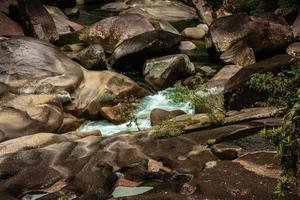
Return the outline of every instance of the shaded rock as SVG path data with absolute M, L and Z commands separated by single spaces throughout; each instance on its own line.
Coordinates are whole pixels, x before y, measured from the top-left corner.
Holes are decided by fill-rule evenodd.
M 299 13 L 296 19 L 291 27 L 293 31 L 294 37 L 298 39 L 299 41 L 300 35 L 300 15 Z
M 19 96 L 3 100 L 1 105 L 0 116 L 0 130 L 1 136 L 0 141 L 37 133 L 42 132 L 51 132 L 55 133 L 60 127 L 62 123 L 63 119 L 63 114 L 61 104 L 54 96 L 44 95 L 21 95 Z
M 67 44 L 61 47 L 60 49 L 63 51 L 68 52 L 73 52 L 71 53 L 75 52 L 79 52 L 79 51 L 84 49 L 85 47 L 84 43 L 77 43 L 73 44 Z M 71 56 L 72 58 L 75 56 Z
M 224 52 L 230 48 L 233 44 L 245 38 L 250 30 L 249 26 L 248 25 L 250 21 L 250 17 L 246 14 L 236 14 L 234 15 L 233 15 L 217 19 L 214 22 L 210 27 L 210 36 L 213 44 L 217 52 L 220 53 Z M 233 30 L 232 25 L 235 24 L 235 28 Z
M 17 23 L 13 21 L 0 11 L 0 27 L 3 27 L 0 30 L 0 36 L 10 36 L 14 35 L 16 36 L 20 36 L 24 35 L 22 28 Z
M 78 86 L 82 79 L 82 73 L 81 66 L 62 54 L 57 48 L 46 42 L 32 38 L 22 37 L 12 38 L 6 40 L 0 41 L 0 82 L 1 82 L 7 85 L 14 91 L 18 93 L 47 93 L 45 94 L 55 93 L 59 91 L 67 91 L 71 93 Z
M 215 12 L 216 18 L 219 18 L 228 16 L 232 15 L 232 12 L 230 12 L 227 10 L 222 6 L 217 10 Z
M 55 24 L 56 29 L 59 35 L 67 34 L 72 32 L 80 30 L 84 28 L 83 26 L 74 22 L 70 21 L 66 15 L 58 8 L 53 6 L 45 6 L 46 9 L 53 19 Z
M 51 16 L 43 6 L 40 0 L 18 0 L 18 6 L 20 14 L 24 29 L 27 34 L 35 37 L 42 40 L 48 41 L 52 41 L 57 40 L 59 36 L 54 22 L 52 17 Z
M 198 40 L 203 38 L 205 36 L 206 32 L 203 28 L 199 27 L 188 27 L 190 28 L 185 28 L 182 33 L 183 35 L 183 36 L 194 39 L 198 39 Z
M 176 55 L 171 55 L 158 58 L 151 59 L 146 62 L 144 66 L 143 73 L 144 76 L 147 83 L 148 83 L 156 88 L 163 89 L 161 88 L 166 88 L 172 85 L 178 80 L 181 78 L 183 78 L 193 74 L 195 70 L 194 69 L 194 65 L 192 64 L 187 56 L 183 54 L 178 54 Z
M 109 17 L 102 20 L 88 27 L 81 32 L 79 38 L 81 40 L 90 44 L 98 44 L 102 45 L 106 52 L 110 53 L 120 44 L 124 41 L 131 38 L 135 36 L 146 32 L 155 30 L 151 23 L 147 19 L 140 15 L 134 14 L 128 14 L 126 15 Z
M 79 16 L 80 12 L 78 8 L 76 7 L 72 7 L 74 8 L 67 8 L 63 10 L 64 14 L 68 16 L 69 17 L 74 17 Z
M 93 44 L 95 45 L 91 45 L 81 50 L 74 55 L 73 58 L 76 61 L 80 64 L 87 69 L 91 69 L 95 70 L 106 69 L 106 64 L 105 53 L 101 45 L 97 44 Z
M 226 65 L 228 66 L 224 66 L 213 78 L 209 80 L 207 84 L 209 86 L 206 88 L 220 88 L 220 91 L 223 91 L 224 88 L 227 83 L 229 83 L 229 80 L 236 74 L 241 70 L 242 70 L 243 67 L 238 65 Z
M 292 31 L 288 25 L 283 18 L 277 16 L 271 15 L 264 15 L 255 17 L 251 17 L 244 13 L 239 14 L 235 14 L 230 16 L 220 18 L 214 21 L 210 28 L 210 32 L 211 40 L 215 49 L 219 53 L 225 52 L 235 44 L 240 41 L 245 41 L 250 48 L 252 48 L 255 53 L 264 53 L 277 50 L 286 46 L 293 40 L 293 36 Z M 235 24 L 235 28 L 233 29 L 231 24 Z
M 205 83 L 205 79 L 202 77 L 198 75 L 194 75 L 196 76 L 191 76 L 185 79 L 182 83 L 185 87 L 186 86 L 191 89 L 195 89 L 199 87 L 201 87 L 202 84 Z
M 242 66 L 246 66 L 252 64 L 254 64 L 256 61 L 253 49 L 248 47 L 244 42 L 238 42 L 232 46 L 227 50 L 223 53 L 221 54 L 220 59 L 226 64 L 233 64 Z
M 293 61 L 293 57 L 290 56 L 286 54 L 280 54 L 282 55 L 277 55 L 267 59 L 258 62 L 254 64 L 243 67 L 237 72 L 232 76 L 230 78 L 227 82 L 225 86 L 225 91 L 233 90 L 250 79 L 250 76 L 255 73 L 266 72 L 270 71 L 273 72 L 279 71 L 281 68 L 287 65 Z
M 0 11 L 7 14 L 10 14 L 10 8 L 13 6 L 17 6 L 17 0 L 2 0 L 0 3 Z
M 192 1 L 196 8 L 203 22 L 209 25 L 213 22 L 213 9 L 211 4 L 210 1 L 206 0 L 194 0 Z
M 195 67 L 195 69 L 196 73 L 200 73 L 206 76 L 211 77 L 216 74 L 217 71 L 209 66 L 203 66 L 199 67 Z
M 288 54 L 293 57 L 296 58 L 300 59 L 300 42 L 297 42 L 293 43 L 288 47 L 286 51 L 287 53 Z
M 179 47 L 178 45 L 178 49 L 182 51 L 186 51 L 193 50 L 197 48 L 195 44 L 193 42 L 189 41 L 181 41 Z
M 158 109 L 153 109 L 150 114 L 151 125 L 154 126 L 158 125 L 162 122 L 169 119 L 173 118 L 179 115 L 186 114 L 186 113 L 180 110 L 170 111 L 168 111 L 161 109 L 156 108 Z
M 118 62 L 120 63 L 126 59 L 133 63 L 137 62 L 139 59 L 142 63 L 148 58 L 157 55 L 162 54 L 166 52 L 174 47 L 180 43 L 181 38 L 178 34 L 167 31 L 159 30 L 155 30 L 138 35 L 130 39 L 125 41 L 115 49 L 112 55 L 109 59 L 109 64 L 114 65 Z
M 198 18 L 197 14 L 195 9 L 179 1 L 173 0 L 175 1 L 169 1 L 161 0 L 154 2 L 153 1 L 149 2 L 142 0 L 144 1 L 129 1 L 125 2 L 121 8 L 130 8 L 122 12 L 122 14 L 126 13 L 130 13 L 139 14 L 149 19 L 153 19 L 169 21 L 169 22 L 184 21 L 193 20 Z M 111 3 L 110 5 L 111 5 L 115 3 Z M 113 9 L 116 10 L 118 9 Z
M 88 71 L 84 70 L 84 78 L 76 91 L 74 92 L 73 97 L 74 99 L 71 104 L 65 106 L 65 109 L 72 113 L 76 116 L 83 116 L 89 118 L 100 118 L 101 107 L 115 105 L 117 98 L 127 97 L 131 95 L 138 98 L 146 96 L 148 93 L 142 88 L 137 85 L 137 84 L 127 77 L 118 73 L 109 71 L 98 71 L 100 72 L 92 71 Z

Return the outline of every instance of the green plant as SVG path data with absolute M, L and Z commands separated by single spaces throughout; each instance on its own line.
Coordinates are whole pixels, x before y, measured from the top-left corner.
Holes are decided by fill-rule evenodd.
M 155 127 L 149 133 L 149 135 L 159 138 L 164 138 L 180 136 L 183 132 L 182 128 L 178 126 L 174 120 L 164 120 L 159 126 Z
M 300 137 L 300 88 L 298 91 L 298 98 L 297 100 L 286 115 L 282 126 L 268 130 L 265 129 L 261 131 L 261 135 L 272 140 L 276 147 L 277 152 L 276 156 L 280 163 L 282 170 L 281 178 L 278 182 L 276 188 L 276 193 L 283 196 L 288 189 L 290 185 L 294 185 L 299 182 L 296 177 L 300 166 L 300 145 L 299 141 Z
M 216 111 L 219 112 L 223 113 L 223 110 L 214 104 L 208 97 L 210 95 L 206 96 L 201 96 L 197 95 L 196 90 L 190 89 L 186 86 L 184 86 L 180 83 L 176 83 L 173 89 L 169 90 L 166 95 L 167 99 L 172 102 L 174 103 L 187 102 L 191 103 L 194 108 L 202 106 L 206 106 L 205 107 L 207 111 L 207 115 L 210 117 L 211 121 L 213 121 L 217 123 L 222 122 L 222 119 L 216 116 L 215 113 Z
M 289 69 L 275 75 L 271 72 L 263 73 L 259 73 L 253 74 L 247 84 L 249 88 L 259 92 L 262 92 L 268 95 L 268 99 L 267 103 L 271 105 L 288 106 L 292 105 L 295 100 L 297 96 L 295 92 L 297 87 L 299 84 L 300 77 L 299 79 L 300 73 L 295 69 Z
M 130 97 L 121 98 L 117 99 L 117 102 L 120 103 L 121 107 L 118 111 L 117 114 L 120 118 L 124 120 L 130 122 L 126 125 L 131 128 L 134 124 L 138 129 L 140 132 L 141 128 L 140 130 L 140 124 L 136 116 L 135 110 L 136 106 L 139 102 L 139 101 L 136 97 L 132 96 L 128 96 Z

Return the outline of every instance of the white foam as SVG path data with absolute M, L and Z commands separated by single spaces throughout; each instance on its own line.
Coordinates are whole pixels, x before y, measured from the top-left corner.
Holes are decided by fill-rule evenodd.
M 161 91 L 154 95 L 148 96 L 142 99 L 138 105 L 136 113 L 136 116 L 138 120 L 140 130 L 146 129 L 151 127 L 150 118 L 150 113 L 153 109 L 158 108 L 163 109 L 168 111 L 177 110 L 181 110 L 189 114 L 194 114 L 194 109 L 189 102 L 183 103 L 173 103 L 166 99 L 166 94 L 167 90 Z M 108 136 L 119 132 L 126 131 L 136 131 L 139 129 L 133 123 L 132 126 L 128 126 L 129 123 L 119 124 L 121 125 L 116 125 L 105 120 L 98 121 L 89 121 L 79 128 L 79 131 L 87 131 L 100 130 L 103 136 Z

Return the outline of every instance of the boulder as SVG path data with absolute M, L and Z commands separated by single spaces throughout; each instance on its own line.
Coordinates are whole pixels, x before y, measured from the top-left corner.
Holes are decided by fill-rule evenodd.
M 147 60 L 144 66 L 143 73 L 146 82 L 158 89 L 163 89 L 173 85 L 175 83 L 180 79 L 192 75 L 195 71 L 194 66 L 190 61 L 187 55 L 183 54 L 178 54 L 174 55 L 170 55 L 158 58 Z
M 300 13 L 299 13 L 292 26 L 291 26 L 293 31 L 294 37 L 298 39 L 299 41 L 300 37 Z
M 17 0 L 3 0 L 1 1 L 0 2 L 0 11 L 6 14 L 10 14 L 10 8 L 13 6 L 17 6 Z
M 179 115 L 181 115 L 186 114 L 186 113 L 180 110 L 168 111 L 161 109 L 156 108 L 158 109 L 153 109 L 150 114 L 150 117 L 151 125 L 154 126 L 161 124 L 161 122 L 171 119 Z
M 27 135 L 29 135 L 41 132 L 49 132 L 56 133 L 62 124 L 63 118 L 62 106 L 60 101 L 57 97 L 49 95 L 22 95 L 14 97 L 6 98 L 2 99 L 1 103 L 0 112 L 0 132 L 1 134 L 0 141 L 2 141 Z
M 21 29 L 20 25 L 13 21 L 0 11 L 0 27 L 4 27 L 0 29 L 0 36 L 20 36 L 24 35 L 22 28 Z
M 204 23 L 208 25 L 209 25 L 214 21 L 213 14 L 213 7 L 210 1 L 208 0 L 192 0 L 192 1 L 195 6 L 197 10 L 199 15 Z
M 122 14 L 129 13 L 135 14 L 139 14 L 149 19 L 165 20 L 166 21 L 171 22 L 184 21 L 188 21 L 193 20 L 198 18 L 196 11 L 194 8 L 187 5 L 181 2 L 176 0 L 170 1 L 163 0 L 153 1 L 149 2 L 144 0 L 140 1 L 134 0 L 136 1 L 128 1 L 124 2 L 122 7 L 121 8 L 125 8 L 126 10 L 122 12 Z M 117 3 L 109 3 L 111 9 L 112 5 Z M 120 8 L 119 4 L 118 2 L 116 6 Z M 114 9 L 114 11 L 116 10 L 118 9 Z M 104 8 L 106 7 L 101 7 Z
M 19 7 L 20 16 L 24 29 L 27 34 L 35 37 L 42 40 L 48 41 L 52 41 L 57 40 L 59 36 L 53 19 L 51 16 L 43 6 L 40 0 L 18 0 L 18 9 Z
M 64 91 L 71 93 L 77 88 L 81 81 L 83 76 L 82 73 L 81 66 L 64 55 L 54 46 L 46 42 L 32 38 L 24 37 L 16 37 L 0 41 L 0 82 L 1 82 L 7 85 L 14 91 L 18 93 L 36 94 L 43 93 L 49 94 Z
M 129 119 L 126 119 L 120 115 L 121 109 L 123 108 L 121 104 L 116 104 L 118 105 L 110 106 L 105 106 L 101 108 L 101 114 L 103 117 L 105 119 L 115 124 L 119 124 L 124 123 Z
M 79 34 L 79 40 L 91 44 L 99 44 L 104 47 L 105 52 L 112 54 L 109 60 L 109 64 L 113 65 L 121 59 L 132 58 L 136 61 L 145 57 L 149 57 L 153 54 L 161 53 L 175 46 L 179 43 L 181 38 L 177 30 L 167 22 L 154 20 L 150 20 L 138 14 L 125 14 L 119 16 L 109 17 L 102 20 L 81 31 Z
M 108 61 L 110 65 L 114 65 L 116 66 L 120 63 L 138 63 L 138 64 L 142 63 L 147 59 L 158 55 L 165 54 L 170 50 L 180 43 L 181 39 L 180 35 L 168 31 L 160 30 L 155 30 L 138 35 L 130 39 L 125 41 L 115 49 Z
M 272 15 L 264 15 L 255 17 L 251 17 L 244 13 L 240 13 L 225 17 L 220 18 L 214 21 L 210 28 L 210 36 L 213 46 L 218 53 L 223 53 L 229 49 L 238 42 L 243 41 L 256 53 L 269 53 L 275 51 L 284 47 L 288 45 L 292 42 L 293 38 L 293 34 L 291 29 L 284 19 L 280 17 Z M 235 24 L 235 29 L 232 28 L 232 24 Z
M 184 51 L 188 51 L 196 49 L 197 47 L 193 42 L 189 41 L 181 41 L 179 46 L 178 47 L 179 50 Z
M 205 29 L 204 29 L 200 27 L 187 27 L 189 28 L 185 28 L 182 33 L 182 35 L 189 38 L 198 40 L 202 39 L 205 35 L 206 33 Z
M 225 52 L 221 54 L 220 59 L 226 64 L 233 64 L 242 66 L 246 66 L 252 64 L 254 64 L 256 61 L 255 55 L 253 49 L 249 47 L 242 41 L 233 45 L 227 50 Z
M 97 44 L 93 44 L 95 45 L 90 45 L 87 47 L 73 54 L 72 58 L 84 67 L 84 68 L 94 70 L 101 70 L 106 69 L 106 61 L 105 54 L 104 50 L 101 45 Z
M 281 68 L 291 63 L 294 59 L 290 56 L 286 54 L 280 54 L 282 55 L 277 55 L 267 59 L 259 61 L 259 62 L 243 67 L 237 72 L 233 75 L 231 75 L 229 79 L 226 81 L 225 88 L 224 86 L 225 91 L 230 91 L 235 89 L 250 79 L 251 75 L 255 73 L 268 72 L 275 72 L 280 71 Z
M 102 20 L 84 29 L 80 34 L 79 38 L 80 40 L 90 44 L 98 44 L 102 45 L 105 51 L 109 53 L 113 52 L 116 47 L 124 41 L 131 38 L 135 36 L 146 32 L 156 30 L 153 26 L 147 19 L 140 15 L 136 14 L 128 14 L 126 15 L 109 17 Z
M 84 27 L 81 25 L 71 21 L 68 18 L 59 8 L 52 6 L 44 6 L 53 19 L 55 24 L 56 29 L 59 35 L 63 35 L 66 34 L 83 29 Z
M 297 42 L 293 43 L 288 47 L 286 51 L 288 55 L 289 54 L 291 56 L 295 58 L 300 59 L 300 42 Z
M 110 71 L 101 71 L 97 72 L 84 70 L 84 76 L 83 80 L 73 95 L 73 101 L 69 104 L 64 107 L 68 112 L 72 113 L 76 116 L 94 119 L 100 118 L 101 114 L 101 107 L 116 105 L 117 99 L 127 97 L 131 95 L 138 98 L 148 95 L 146 91 L 140 87 L 133 81 L 127 77 L 118 73 Z

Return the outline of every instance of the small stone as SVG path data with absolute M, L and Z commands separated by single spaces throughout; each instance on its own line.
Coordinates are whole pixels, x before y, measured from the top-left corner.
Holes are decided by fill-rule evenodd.
M 63 10 L 65 12 L 63 13 L 70 17 L 78 16 L 80 13 L 78 8 L 76 7 L 72 7 L 74 8 L 67 8 Z
M 195 27 L 188 27 L 190 28 L 185 28 L 182 33 L 184 36 L 189 38 L 196 39 L 202 39 L 206 34 L 205 30 L 203 28 Z
M 197 25 L 197 28 L 200 28 L 206 32 L 204 33 L 208 33 L 209 29 L 208 25 L 206 24 L 201 24 Z
M 195 186 L 193 186 L 188 183 L 184 183 L 181 188 L 180 193 L 183 195 L 192 195 L 197 189 L 197 187 Z
M 193 42 L 189 41 L 181 41 L 180 45 L 178 47 L 179 50 L 186 51 L 193 50 L 197 48 L 197 47 Z
M 294 43 L 293 43 L 288 47 L 286 51 L 287 51 L 287 53 L 295 58 L 298 58 L 299 60 L 300 56 L 300 42 L 296 42 Z

